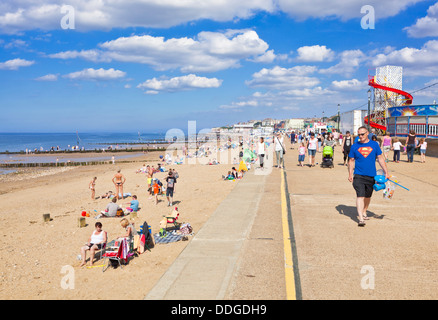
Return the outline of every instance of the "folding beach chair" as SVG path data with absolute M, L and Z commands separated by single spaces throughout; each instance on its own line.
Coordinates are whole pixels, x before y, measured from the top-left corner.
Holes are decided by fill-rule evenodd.
M 125 261 L 125 265 L 128 261 L 129 253 L 129 244 L 128 244 L 126 239 L 122 239 L 119 244 L 119 246 L 107 246 L 107 250 L 106 251 L 103 255 L 104 259 L 104 263 L 103 264 L 104 266 L 102 270 L 104 273 L 105 269 L 105 263 L 108 260 L 113 260 L 117 261 L 122 270 L 122 266 L 121 261 Z M 109 261 L 108 262 L 108 267 L 109 265 Z
M 181 223 L 178 222 L 179 214 L 178 209 L 176 206 L 175 208 L 170 216 L 163 216 L 166 220 L 166 228 L 165 226 L 166 231 L 172 230 L 176 230 L 180 228 Z M 169 228 L 168 225 L 170 224 L 173 226 Z

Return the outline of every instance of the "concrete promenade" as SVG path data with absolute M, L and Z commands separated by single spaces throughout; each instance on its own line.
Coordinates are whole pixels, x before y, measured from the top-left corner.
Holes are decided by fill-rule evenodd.
M 297 147 L 293 148 L 286 142 L 285 174 L 288 191 L 286 195 L 290 205 L 291 221 L 294 231 L 294 239 L 287 239 L 283 232 L 284 222 L 282 215 L 284 203 L 281 198 L 281 178 L 283 171 L 276 168 L 268 175 L 255 175 L 252 169 L 236 186 L 149 293 L 145 299 L 209 299 L 213 300 L 232 299 L 286 300 L 291 298 L 287 293 L 292 287 L 287 277 L 287 252 L 285 242 L 295 240 L 296 268 L 299 272 L 299 297 L 305 300 L 350 299 L 438 299 L 438 159 L 427 157 L 427 163 L 419 163 L 419 156 L 415 156 L 414 163 L 407 163 L 404 155 L 400 163 L 388 162 L 389 172 L 411 191 L 397 187 L 392 200 L 383 199 L 382 191 L 374 193 L 368 213 L 369 218 L 365 227 L 358 227 L 355 203 L 355 191 L 348 180 L 347 167 L 342 165 L 342 156 L 339 145 L 335 150 L 335 167 L 331 169 L 316 167 L 299 167 Z M 321 153 L 316 154 L 316 162 L 321 162 Z
M 160 300 L 164 299 L 175 300 L 219 300 L 224 299 L 236 271 L 243 245 L 252 226 L 257 209 L 264 191 L 264 182 L 267 175 L 255 175 L 252 170 L 239 182 L 229 181 L 223 183 L 236 183 L 236 187 L 220 205 L 209 219 L 197 233 L 146 297 L 146 299 Z

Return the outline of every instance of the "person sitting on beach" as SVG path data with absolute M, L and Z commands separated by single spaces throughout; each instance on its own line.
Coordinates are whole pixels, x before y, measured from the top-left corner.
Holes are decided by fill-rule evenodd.
M 91 199 L 94 200 L 95 200 L 95 185 L 97 178 L 98 177 L 94 177 L 89 184 L 89 188 L 91 191 Z
M 85 265 L 86 263 L 86 251 L 90 250 L 90 260 L 89 265 L 92 266 L 94 258 L 95 251 L 97 250 L 101 250 L 103 246 L 103 244 L 107 242 L 107 232 L 102 229 L 102 223 L 96 221 L 95 225 L 95 229 L 90 237 L 88 242 L 84 245 L 86 246 L 81 247 L 81 254 L 82 262 L 80 266 L 81 267 Z
M 125 218 L 124 218 L 120 220 L 120 223 L 123 228 L 124 228 L 125 232 L 126 233 L 118 237 L 119 240 L 125 239 L 129 242 L 127 243 L 131 243 L 134 236 L 134 226 Z
M 238 173 L 235 167 L 232 167 L 232 175 L 234 178 L 235 179 L 239 178 L 238 177 Z
M 135 195 L 132 196 L 132 201 L 130 203 L 126 203 L 130 205 L 130 207 L 128 207 L 125 209 L 129 212 L 138 211 L 139 209 L 139 201 L 137 200 L 137 196 Z
M 124 214 L 123 209 L 116 203 L 117 201 L 117 197 L 114 197 L 110 203 L 107 206 L 105 211 L 102 211 L 100 215 L 96 217 L 96 219 L 100 218 L 109 217 L 123 216 Z
M 222 176 L 223 180 L 234 180 L 234 175 L 233 177 L 232 171 L 228 171 L 228 175 L 226 176 Z
M 112 180 L 116 188 L 116 197 L 119 198 L 121 193 L 122 199 L 123 197 L 123 185 L 126 181 L 126 178 L 121 174 L 121 170 L 120 168 L 114 176 Z

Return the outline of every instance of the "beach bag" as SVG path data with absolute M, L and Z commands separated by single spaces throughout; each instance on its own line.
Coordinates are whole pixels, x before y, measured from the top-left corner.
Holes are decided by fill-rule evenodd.
M 285 149 L 279 139 L 276 137 L 277 140 L 280 144 L 283 150 L 283 156 L 286 152 Z
M 120 209 L 117 209 L 116 215 L 117 217 L 121 217 L 124 216 L 124 212 L 123 209 L 119 208 Z

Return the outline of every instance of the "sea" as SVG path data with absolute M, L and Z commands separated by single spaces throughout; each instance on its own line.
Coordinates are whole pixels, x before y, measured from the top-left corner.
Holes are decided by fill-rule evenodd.
M 9 163 L 13 162 L 26 163 L 31 163 L 35 162 L 42 163 L 58 162 L 56 154 L 49 154 L 36 157 L 32 154 L 37 150 L 40 155 L 46 151 L 55 150 L 53 151 L 93 150 L 97 149 L 102 150 L 116 149 L 120 150 L 127 149 L 165 142 L 165 133 L 141 133 L 136 133 L 0 133 L 0 163 Z M 80 162 L 93 161 L 103 161 L 112 159 L 112 156 L 102 153 L 102 156 L 90 158 L 85 152 L 82 157 L 73 160 Z M 115 160 L 128 158 L 138 156 L 139 153 L 134 152 L 129 154 L 121 155 L 116 154 L 114 157 Z M 0 168 L 0 175 L 15 172 L 15 169 L 10 169 Z M 59 159 L 59 162 L 66 162 L 70 160 L 68 158 Z
M 77 146 L 79 150 L 87 150 L 114 148 L 135 146 L 135 144 L 148 144 L 164 142 L 165 133 L 79 133 L 0 133 L 0 153 L 9 152 L 13 153 L 17 152 L 36 151 L 49 151 L 53 148 L 56 150 L 72 150 L 72 148 Z

